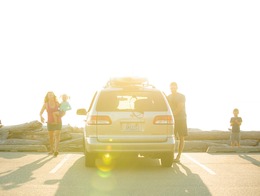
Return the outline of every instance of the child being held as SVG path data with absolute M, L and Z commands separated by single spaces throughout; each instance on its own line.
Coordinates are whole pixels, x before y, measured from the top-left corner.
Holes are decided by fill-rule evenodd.
M 55 112 L 53 112 L 54 123 L 57 123 L 58 120 L 57 120 L 59 116 L 62 117 L 66 114 L 66 111 L 71 110 L 71 107 L 68 101 L 69 97 L 68 95 L 64 94 L 60 97 L 62 98 L 62 102 L 61 102 L 59 107 L 59 111 Z

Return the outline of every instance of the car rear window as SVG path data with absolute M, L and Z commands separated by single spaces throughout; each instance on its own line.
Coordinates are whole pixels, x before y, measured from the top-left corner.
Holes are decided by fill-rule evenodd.
M 167 106 L 165 102 L 165 100 L 162 93 L 158 91 L 156 92 L 137 91 L 137 92 L 130 91 L 124 92 L 126 91 L 112 91 L 110 92 L 104 91 L 100 93 L 97 104 L 96 109 L 98 112 L 115 111 L 137 111 L 141 112 L 148 111 L 146 112 L 159 111 L 167 111 Z

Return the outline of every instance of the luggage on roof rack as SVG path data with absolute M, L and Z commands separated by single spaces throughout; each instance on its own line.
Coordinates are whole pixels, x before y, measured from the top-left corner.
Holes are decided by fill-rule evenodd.
M 107 83 L 105 87 L 107 88 L 110 87 L 124 87 L 137 86 L 142 87 L 147 86 L 151 86 L 146 78 L 138 77 L 119 77 L 117 78 L 111 78 Z

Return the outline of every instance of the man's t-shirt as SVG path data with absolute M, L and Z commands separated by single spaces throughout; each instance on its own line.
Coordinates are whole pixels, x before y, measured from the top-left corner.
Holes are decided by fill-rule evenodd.
M 236 133 L 240 132 L 240 125 L 242 122 L 242 118 L 240 117 L 233 117 L 230 119 L 230 123 L 233 123 L 232 128 L 232 132 Z M 241 122 L 239 124 L 235 121 Z
M 183 103 L 184 103 L 184 108 L 176 115 L 174 115 L 174 119 L 176 120 L 177 119 L 186 119 L 186 114 L 185 103 L 186 99 L 184 95 L 180 93 L 176 93 L 175 95 L 171 94 L 167 97 L 169 103 L 172 110 L 173 112 L 177 108 L 178 104 Z

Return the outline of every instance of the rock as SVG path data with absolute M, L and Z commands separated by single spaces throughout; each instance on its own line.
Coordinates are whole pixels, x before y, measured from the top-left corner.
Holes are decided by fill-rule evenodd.
M 0 133 L 0 140 L 2 140 L 7 139 L 9 135 L 9 131 L 7 130 L 1 130 Z
M 189 132 L 189 135 L 184 139 L 189 140 L 228 140 L 230 136 L 230 132 L 226 131 L 195 131 L 193 132 Z
M 248 139 L 244 140 L 240 140 L 240 145 L 243 146 L 257 146 L 258 144 L 258 140 L 251 140 Z M 223 144 L 230 145 L 230 140 L 202 140 L 205 142 L 212 142 L 216 144 Z
M 241 134 L 241 140 L 249 139 L 256 140 L 260 140 L 260 131 L 242 131 Z
M 83 149 L 83 139 L 81 138 L 75 138 L 77 139 L 66 140 L 68 141 L 60 142 L 60 143 L 59 147 L 60 151 L 81 151 L 82 153 Z
M 227 146 L 224 144 L 219 144 L 211 142 L 203 141 L 185 141 L 184 150 L 182 151 L 187 152 L 206 152 L 206 150 L 207 150 L 209 146 Z M 177 146 L 178 146 L 178 142 L 177 140 L 176 146 L 176 150 L 178 149 Z
M 230 138 L 230 132 L 228 131 L 191 131 L 193 132 L 189 132 L 189 135 L 184 139 L 189 140 L 229 140 Z M 242 131 L 241 134 L 241 140 L 249 139 L 254 140 L 260 140 L 260 131 Z
M 31 152 L 47 152 L 47 147 L 44 145 L 0 145 L 0 151 L 10 151 L 15 152 L 20 151 L 24 152 L 22 151 Z
M 260 147 L 251 147 L 245 146 L 243 147 L 239 146 L 241 147 L 237 147 L 225 146 L 227 147 L 219 146 L 210 146 L 207 150 L 206 152 L 209 153 L 247 153 L 256 152 L 260 152 Z
M 224 151 L 236 152 L 240 152 L 241 150 L 249 150 L 253 149 L 254 151 L 258 149 L 254 147 L 260 147 L 260 131 L 242 131 L 240 144 L 241 144 L 240 151 L 238 149 L 230 148 L 230 132 L 228 131 L 215 130 L 209 131 L 203 131 L 199 129 L 189 128 L 189 135 L 185 139 L 184 152 L 200 152 L 213 151 L 217 152 L 225 149 Z M 41 151 L 42 145 L 46 147 L 45 152 L 49 146 L 49 137 L 47 127 L 42 125 L 39 121 L 31 121 L 31 122 L 18 125 L 9 126 L 5 126 L 0 129 L 0 150 L 19 151 Z M 73 127 L 69 125 L 63 125 L 62 128 L 61 135 L 60 150 L 65 152 L 66 151 L 83 151 L 83 128 Z M 176 152 L 177 150 L 178 140 L 176 140 Z
M 42 142 L 37 140 L 33 140 L 17 139 L 9 139 L 5 140 L 0 140 L 0 144 L 3 145 L 40 145 L 44 143 Z
M 34 131 L 38 129 L 41 129 L 42 127 L 42 123 L 38 121 L 32 121 L 28 123 L 26 123 L 15 125 L 9 126 L 5 126 L 0 129 L 1 131 L 4 130 L 9 130 L 10 133 L 20 133 L 26 131 Z
M 74 139 L 79 138 L 83 139 L 83 133 L 70 133 L 70 134 L 73 140 Z

